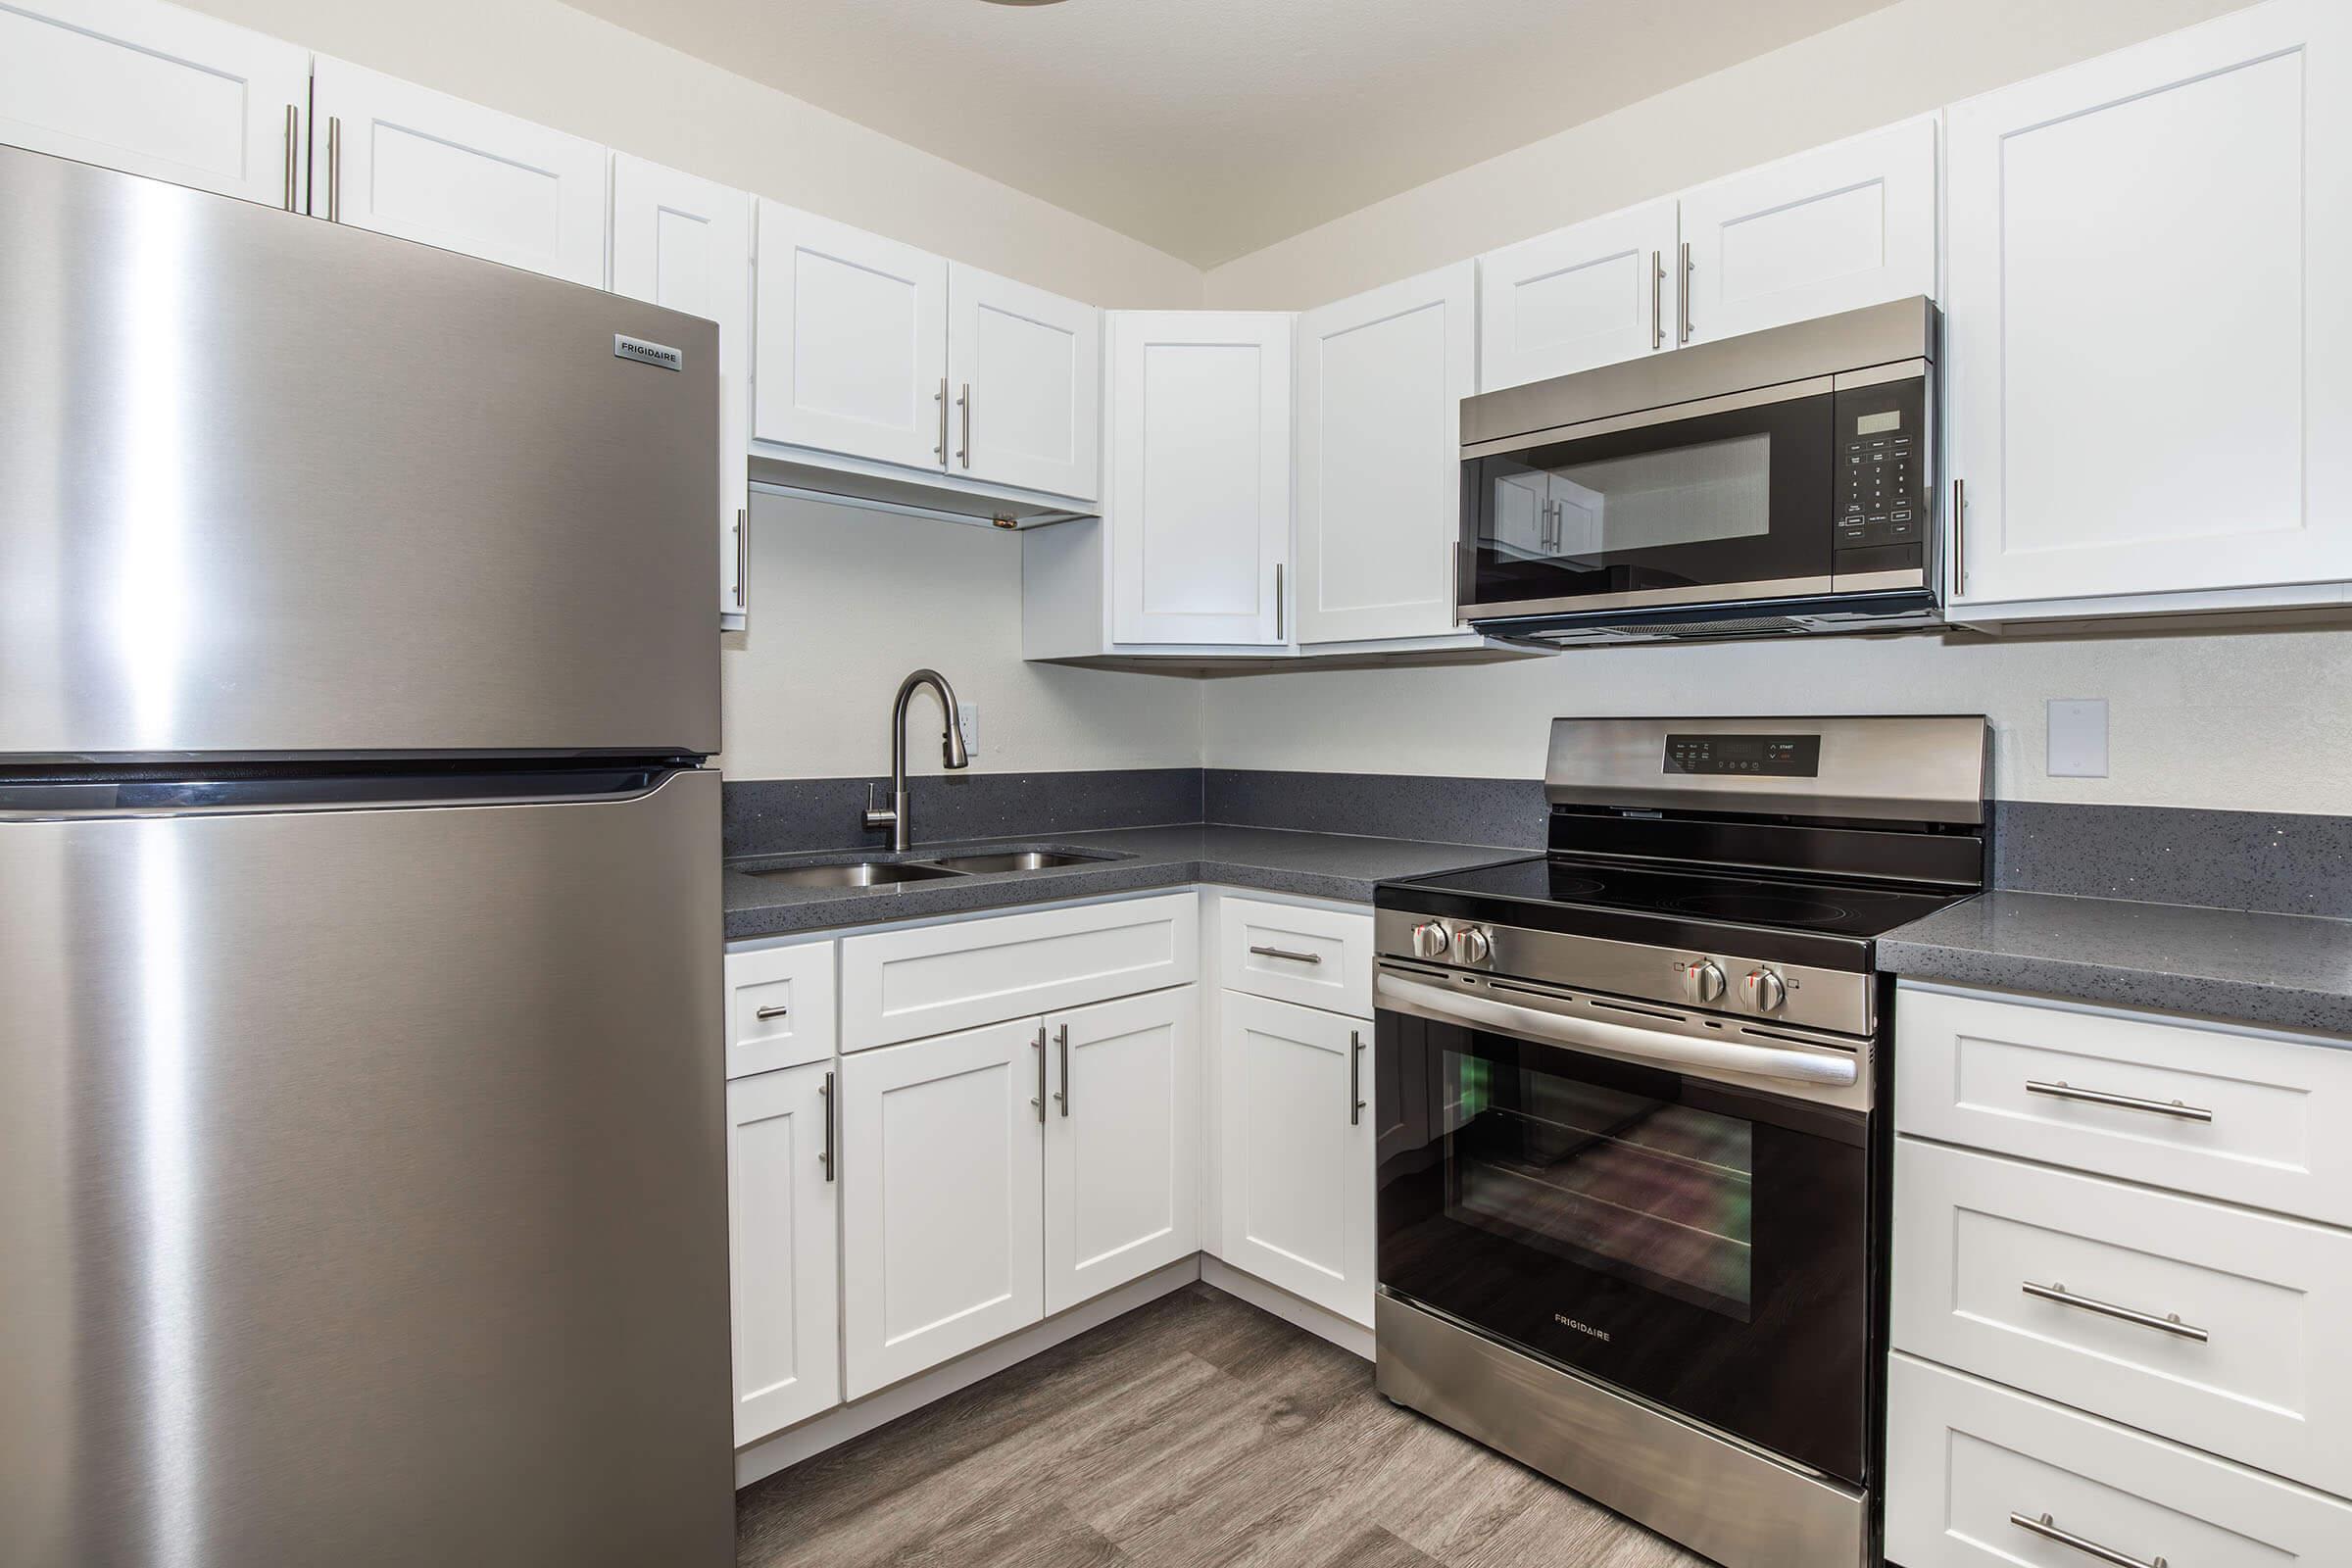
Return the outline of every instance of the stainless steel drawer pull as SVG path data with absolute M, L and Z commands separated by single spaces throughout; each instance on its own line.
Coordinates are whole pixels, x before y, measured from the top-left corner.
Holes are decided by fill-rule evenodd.
M 1056 1026 L 1056 1038 L 1061 1088 L 1054 1097 L 1059 1108 L 1059 1115 L 1066 1120 L 1070 1114 L 1069 1101 L 1070 1081 L 1070 1048 L 1069 1027 L 1066 1023 Z
M 827 1182 L 834 1182 L 837 1174 L 835 1100 L 835 1073 L 827 1070 L 819 1090 L 824 1102 L 823 1133 L 823 1150 L 820 1160 Z
M 2099 1544 L 2056 1526 L 2051 1515 L 2046 1512 L 2036 1517 L 2012 1512 L 2009 1517 L 2011 1524 L 2043 1538 L 2071 1547 L 2114 1568 L 2168 1568 L 2167 1559 L 2160 1555 L 2150 1559 L 2137 1558 Z
M 2209 1331 L 2182 1322 L 2176 1313 L 2161 1317 L 2072 1293 L 2059 1281 L 2045 1286 L 2029 1281 L 2021 1282 L 2022 1291 L 2028 1296 L 2165 1333 L 2200 1344 L 2209 1343 Z
M 1358 1031 L 1350 1030 L 1349 1067 L 1350 1126 L 1360 1125 L 1361 1111 L 1366 1107 L 1366 1102 L 1361 1098 L 1360 1081 L 1360 1059 L 1364 1048 Z
M 1031 1101 L 1041 1127 L 1046 1123 L 1047 1070 L 1046 1049 L 1048 1038 L 1048 1028 L 1041 1019 L 1032 1043 L 1033 1049 L 1036 1053 L 1037 1094 Z
M 756 1011 L 756 1017 L 762 1021 L 787 1015 L 790 1010 L 788 1005 L 780 1004 L 760 1006 Z
M 1268 946 L 1253 945 L 1248 950 L 1251 955 L 1309 964 L 1318 964 L 1323 960 L 1318 954 L 1286 950 Z
M 2184 1120 L 2206 1123 L 2214 1121 L 2214 1112 L 2209 1109 L 2187 1105 L 2178 1100 L 2169 1102 L 2074 1087 L 2064 1082 L 2027 1081 L 2026 1088 L 2029 1093 L 2065 1100 L 2165 1115 Z

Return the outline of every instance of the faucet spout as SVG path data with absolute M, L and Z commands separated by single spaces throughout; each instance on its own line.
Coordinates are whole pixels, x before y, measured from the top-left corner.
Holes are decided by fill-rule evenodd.
M 916 690 L 927 685 L 935 691 L 943 710 L 943 766 L 952 770 L 969 767 L 969 755 L 957 717 L 957 705 L 953 689 L 943 675 L 931 668 L 918 668 L 906 677 L 898 690 L 891 713 L 892 766 L 890 806 L 876 805 L 869 785 L 869 804 L 861 819 L 868 829 L 890 828 L 893 852 L 905 852 L 911 844 L 906 784 L 906 743 L 908 709 Z

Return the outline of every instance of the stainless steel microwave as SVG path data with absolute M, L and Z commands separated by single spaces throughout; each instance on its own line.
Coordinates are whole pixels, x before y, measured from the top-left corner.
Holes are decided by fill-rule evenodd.
M 1939 624 L 1935 387 L 1939 313 L 1921 296 L 1477 396 L 1462 402 L 1462 506 L 1457 576 L 1460 617 L 1494 635 L 1555 644 L 1804 632 L 1887 630 Z

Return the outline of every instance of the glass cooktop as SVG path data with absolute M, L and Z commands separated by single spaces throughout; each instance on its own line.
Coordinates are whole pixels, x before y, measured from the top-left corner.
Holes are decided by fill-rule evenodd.
M 1948 906 L 1964 895 L 1950 891 L 1892 888 L 1835 881 L 1776 877 L 1766 873 L 1651 868 L 1559 858 L 1539 858 L 1445 875 L 1412 879 L 1411 885 L 1463 897 L 1620 910 L 1677 918 L 1868 940 Z

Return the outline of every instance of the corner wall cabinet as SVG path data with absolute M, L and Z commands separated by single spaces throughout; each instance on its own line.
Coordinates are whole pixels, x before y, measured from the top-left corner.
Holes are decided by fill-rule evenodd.
M 2352 251 L 2352 10 L 2328 0 L 2275 0 L 1966 102 L 1949 110 L 1949 233 L 1946 341 L 1948 462 L 1964 506 L 1950 528 L 1952 616 L 1985 623 L 2093 614 L 2342 603 L 2352 572 L 2352 448 L 2338 434 L 2352 421 L 2352 296 L 2339 285 L 2342 258 Z
M 615 292 L 713 320 L 719 327 L 721 413 L 719 444 L 721 565 L 719 608 L 724 628 L 741 629 L 749 608 L 748 471 L 744 455 L 748 436 L 750 378 L 751 199 L 746 193 L 617 152 L 612 158 L 610 287 Z

